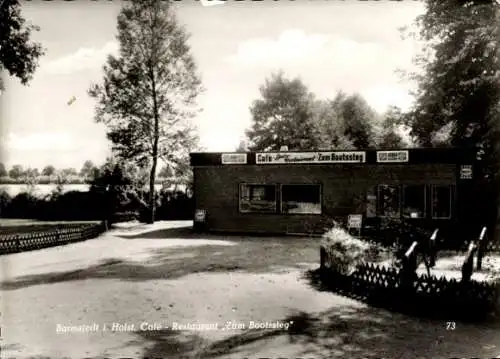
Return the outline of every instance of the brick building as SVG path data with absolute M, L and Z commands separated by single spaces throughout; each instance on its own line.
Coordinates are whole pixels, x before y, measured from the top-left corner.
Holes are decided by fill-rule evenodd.
M 408 149 L 392 151 L 345 151 L 234 153 L 191 153 L 191 163 L 194 172 L 195 224 L 211 231 L 242 232 L 283 234 L 320 232 L 325 219 L 344 218 L 353 214 L 362 215 L 364 227 L 373 225 L 382 218 L 405 218 L 422 227 L 440 228 L 442 233 L 464 237 L 477 231 L 478 226 L 485 225 L 481 193 L 477 175 L 478 167 L 476 151 L 460 149 Z

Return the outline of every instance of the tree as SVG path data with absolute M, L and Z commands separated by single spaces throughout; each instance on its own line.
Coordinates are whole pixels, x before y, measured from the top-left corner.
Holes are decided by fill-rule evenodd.
M 248 151 L 248 145 L 247 141 L 243 140 L 241 140 L 238 145 L 238 147 L 234 150 L 237 152 L 243 153 Z
M 7 70 L 11 76 L 16 76 L 24 86 L 31 80 L 38 64 L 38 59 L 45 54 L 41 44 L 29 41 L 33 31 L 39 31 L 38 27 L 26 23 L 25 19 L 22 18 L 20 4 L 18 0 L 4 0 L 0 2 L 0 42 L 0 71 Z M 0 77 L 0 90 L 3 90 L 3 83 Z
M 169 178 L 173 176 L 173 171 L 171 167 L 167 166 L 163 166 L 161 170 L 159 171 L 158 176 L 161 178 L 165 179 Z
M 411 76 L 418 83 L 415 105 L 408 117 L 411 133 L 417 143 L 422 146 L 436 146 L 435 135 L 449 132 L 447 145 L 466 147 L 482 147 L 484 152 L 484 161 L 489 177 L 494 176 L 498 170 L 499 117 L 500 89 L 499 53 L 500 47 L 498 40 L 500 35 L 499 18 L 499 8 L 494 1 L 479 1 L 457 2 L 450 0 L 426 0 L 426 12 L 417 18 L 416 24 L 418 31 L 409 34 L 426 42 L 425 52 L 415 59 L 422 71 Z M 440 140 L 437 144 L 442 145 L 443 135 Z
M 91 176 L 93 168 L 95 168 L 95 166 L 93 162 L 89 160 L 85 161 L 80 171 L 79 175 L 84 178 L 87 179 Z
M 377 139 L 377 146 L 378 148 L 387 150 L 408 147 L 410 144 L 406 142 L 402 135 L 405 128 L 404 123 L 404 115 L 400 108 L 395 106 L 391 106 L 386 112 L 383 116 L 383 119 L 379 131 L 380 131 L 379 135 Z
M 38 183 L 39 177 L 39 173 L 38 169 L 34 168 L 28 168 L 23 172 L 24 182 L 27 186 L 27 191 L 28 195 L 32 195 Z
M 51 180 L 53 175 L 54 176 L 56 172 L 56 171 L 55 167 L 51 165 L 47 165 L 47 166 L 43 168 L 42 173 L 43 176 L 47 176 L 49 179 L 49 183 Z
M 158 160 L 161 159 L 168 164 L 174 163 L 194 146 L 197 140 L 194 129 L 188 121 L 197 111 L 194 105 L 197 96 L 202 90 L 201 81 L 197 73 L 196 66 L 187 43 L 188 35 L 183 27 L 179 24 L 170 2 L 155 0 L 140 1 L 136 0 L 126 3 L 118 16 L 118 38 L 120 45 L 120 57 L 109 56 L 104 69 L 104 80 L 102 85 L 93 84 L 89 91 L 90 96 L 97 100 L 95 120 L 108 126 L 108 137 L 112 142 L 115 153 L 121 158 L 134 161 L 142 167 L 148 166 L 150 170 L 149 183 L 149 222 L 154 222 L 155 214 L 155 182 Z
M 316 149 L 318 145 L 316 130 L 312 118 L 311 104 L 315 98 L 299 78 L 291 80 L 285 78 L 283 71 L 271 75 L 260 88 L 261 98 L 254 101 L 250 109 L 252 117 L 252 126 L 245 132 L 251 143 L 249 147 L 250 151 L 261 151 L 278 150 L 283 146 L 288 146 L 289 150 L 297 150 Z
M 8 176 L 8 173 L 4 164 L 2 163 L 0 163 L 0 177 L 4 177 Z
M 497 219 L 499 193 L 500 147 L 500 77 L 499 64 L 500 12 L 496 1 L 478 1 L 426 0 L 426 11 L 417 19 L 416 24 L 419 30 L 415 37 L 426 42 L 426 50 L 416 61 L 422 71 L 412 75 L 418 86 L 415 94 L 416 100 L 408 119 L 412 135 L 417 143 L 422 146 L 444 145 L 476 149 L 481 160 L 474 175 L 481 184 L 481 190 L 474 194 L 468 206 L 474 214 L 475 227 L 484 226 L 495 228 Z
M 23 175 L 24 171 L 23 167 L 20 165 L 14 165 L 9 172 L 9 177 L 15 180 L 16 180 L 20 179 Z
M 313 120 L 317 129 L 319 145 L 319 148 L 324 150 L 337 149 L 355 149 L 353 142 L 345 134 L 344 122 L 340 112 L 340 105 L 345 98 L 343 93 L 339 92 L 334 100 L 319 100 L 314 102 L 313 107 Z
M 377 114 L 369 105 L 363 97 L 358 94 L 354 94 L 344 98 L 339 105 L 339 114 L 343 123 L 344 134 L 352 143 L 356 149 L 365 149 L 374 146 L 374 127 L 377 121 Z

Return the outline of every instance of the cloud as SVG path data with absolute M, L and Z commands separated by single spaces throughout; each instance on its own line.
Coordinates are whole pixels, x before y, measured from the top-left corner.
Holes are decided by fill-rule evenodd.
M 33 133 L 25 135 L 17 135 L 11 132 L 3 142 L 3 145 L 6 150 L 11 151 L 66 151 L 75 148 L 75 141 L 70 134 L 59 132 L 44 132 L 40 133 Z
M 41 67 L 43 70 L 51 74 L 68 74 L 88 69 L 99 68 L 105 63 L 108 55 L 117 53 L 119 49 L 119 45 L 113 41 L 107 43 L 100 48 L 95 48 L 81 47 L 75 52 L 50 62 Z
M 301 30 L 290 29 L 283 32 L 276 38 L 267 38 L 251 39 L 239 44 L 235 52 L 225 60 L 230 69 L 242 77 L 251 75 L 261 83 L 271 72 L 282 68 L 286 75 L 292 77 L 299 76 L 318 97 L 333 97 L 338 89 L 349 93 L 356 92 L 367 95 L 369 102 L 380 110 L 391 104 L 407 107 L 411 101 L 407 84 L 401 84 L 401 78 L 396 73 L 397 69 L 413 70 L 412 60 L 419 47 L 413 42 L 399 42 L 397 46 L 386 38 L 370 41 L 355 40 L 349 37 L 336 34 L 307 33 Z

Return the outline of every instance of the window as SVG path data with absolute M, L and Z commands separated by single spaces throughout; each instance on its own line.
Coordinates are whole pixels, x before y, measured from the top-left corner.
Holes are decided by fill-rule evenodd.
M 378 185 L 378 200 L 377 207 L 378 215 L 382 217 L 396 218 L 400 216 L 400 187 L 395 185 Z
M 281 185 L 281 205 L 282 213 L 293 214 L 321 214 L 321 186 L 318 184 L 311 185 L 307 184 L 302 184 L 298 185 Z
M 402 211 L 405 218 L 424 218 L 426 210 L 426 196 L 425 185 L 409 185 L 403 187 L 403 207 Z
M 451 186 L 443 186 L 432 186 L 432 219 L 449 219 L 451 216 L 451 201 L 452 195 Z
M 272 213 L 276 212 L 276 185 L 252 184 L 241 184 L 240 187 L 240 203 L 239 201 L 240 212 L 245 213 L 259 212 L 266 213 Z

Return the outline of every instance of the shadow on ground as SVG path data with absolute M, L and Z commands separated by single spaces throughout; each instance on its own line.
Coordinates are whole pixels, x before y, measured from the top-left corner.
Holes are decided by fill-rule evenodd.
M 165 330 L 153 332 L 137 332 L 138 339 L 133 344 L 141 344 L 145 348 L 143 358 L 164 357 L 188 358 L 251 357 L 265 353 L 273 353 L 272 357 L 334 358 L 338 357 L 349 358 L 412 358 L 421 357 L 437 359 L 459 357 L 495 357 L 500 351 L 500 334 L 498 326 L 478 326 L 457 323 L 455 331 L 446 330 L 446 322 L 412 319 L 380 309 L 363 307 L 340 307 L 319 313 L 311 314 L 300 312 L 291 314 L 281 321 L 293 323 L 288 330 L 281 329 L 263 330 L 242 330 L 219 341 L 210 341 L 192 332 Z M 292 355 L 290 351 L 291 347 L 295 348 Z
M 142 248 L 148 254 L 147 258 L 140 261 L 134 261 L 127 258 L 104 258 L 99 263 L 86 268 L 62 272 L 55 272 L 24 276 L 11 280 L 5 281 L 0 284 L 0 290 L 12 290 L 37 285 L 91 279 L 117 279 L 129 281 L 141 281 L 161 279 L 176 279 L 194 273 L 240 271 L 250 273 L 262 273 L 279 271 L 285 268 L 297 268 L 304 269 L 307 263 L 317 263 L 319 259 L 319 244 L 317 240 L 308 238 L 220 236 L 198 234 L 187 228 L 164 229 L 132 236 L 126 236 L 127 239 L 142 238 L 163 238 L 168 246 L 168 239 L 177 239 L 186 240 L 187 246 L 180 247 Z M 210 244 L 210 240 L 219 240 L 229 241 L 231 245 Z M 200 243 L 196 244 L 198 238 Z

